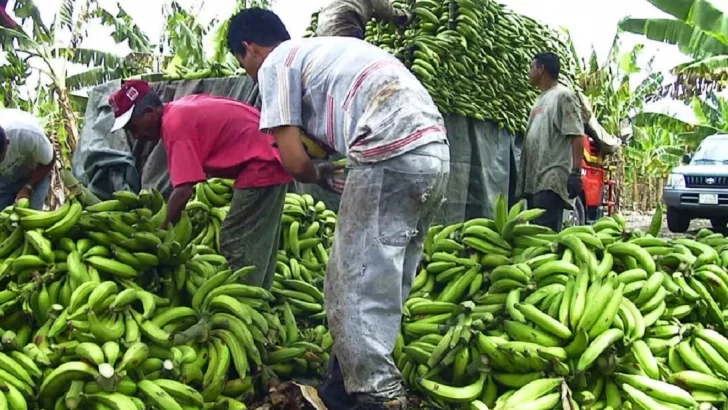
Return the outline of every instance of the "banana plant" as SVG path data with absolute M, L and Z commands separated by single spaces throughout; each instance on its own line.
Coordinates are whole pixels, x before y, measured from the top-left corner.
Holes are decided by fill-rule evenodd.
M 728 81 L 728 14 L 717 7 L 715 1 L 707 0 L 646 0 L 674 18 L 626 18 L 619 23 L 619 30 L 643 35 L 649 39 L 675 45 L 685 54 L 694 59 L 689 62 L 675 67 L 673 71 L 678 76 L 678 80 L 668 91 L 673 97 L 703 95 L 722 88 Z
M 649 201 L 658 198 L 661 194 L 662 183 L 673 168 L 679 164 L 682 154 L 686 151 L 685 143 L 674 133 L 657 126 L 636 127 L 634 137 L 624 149 L 625 157 L 625 184 L 632 187 L 632 204 L 634 208 L 653 209 L 654 204 Z M 646 187 L 648 194 L 643 194 Z
M 0 45 L 16 58 L 26 62 L 41 75 L 40 86 L 49 85 L 50 92 L 44 95 L 59 105 L 67 138 L 64 151 L 73 152 L 78 139 L 79 119 L 74 106 L 73 91 L 130 75 L 141 68 L 112 53 L 80 47 L 85 34 L 87 24 L 95 19 L 100 19 L 102 24 L 109 25 L 115 28 L 113 36 L 116 41 L 126 41 L 135 52 L 147 52 L 152 49 L 148 39 L 125 12 L 120 7 L 118 15 L 112 15 L 98 6 L 96 0 L 62 0 L 53 20 L 48 26 L 41 18 L 39 9 L 33 0 L 16 0 L 12 10 L 19 23 L 14 28 L 0 27 Z M 89 68 L 79 73 L 72 75 L 71 71 L 80 65 Z M 43 113 L 36 112 L 37 116 L 42 117 Z M 20 86 L 19 82 L 13 86 Z
M 609 134 L 620 136 L 622 123 L 624 119 L 630 118 L 637 113 L 642 111 L 643 106 L 659 88 L 663 78 L 662 73 L 649 73 L 637 87 L 632 87 L 631 80 L 634 76 L 641 75 L 643 70 L 638 61 L 642 56 L 643 46 L 639 44 L 626 51 L 622 50 L 620 36 L 615 36 L 607 58 L 604 62 L 600 62 L 594 49 L 588 60 L 579 59 L 573 43 L 569 37 L 569 42 L 576 61 L 582 61 L 577 70 L 576 82 L 589 100 L 596 118 Z M 647 62 L 648 68 L 651 64 L 652 59 Z
M 635 125 L 639 127 L 650 127 L 659 128 L 676 135 L 691 148 L 695 149 L 703 139 L 711 135 L 723 133 L 728 133 L 728 101 L 714 93 L 706 99 L 693 98 L 691 104 L 696 121 L 691 123 L 663 113 L 641 113 L 635 116 Z

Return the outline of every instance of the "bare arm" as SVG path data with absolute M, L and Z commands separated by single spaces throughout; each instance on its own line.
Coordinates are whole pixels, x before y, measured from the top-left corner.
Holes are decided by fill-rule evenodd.
M 26 185 L 22 187 L 16 196 L 16 199 L 29 198 L 32 190 L 40 184 L 48 175 L 52 169 L 55 161 L 55 153 L 53 153 L 50 162 L 47 164 L 38 163 L 38 165 L 31 171 L 29 180 Z
M 293 176 L 298 181 L 304 183 L 317 183 L 319 180 L 319 174 L 317 169 L 306 153 L 300 138 L 300 127 L 292 126 L 275 127 L 272 131 L 275 138 L 280 152 L 283 165 L 287 172 Z
M 192 195 L 194 190 L 194 183 L 187 183 L 175 187 L 172 192 L 168 201 L 167 219 L 163 224 L 162 228 L 166 228 L 170 223 L 175 224 L 178 222 L 185 207 Z

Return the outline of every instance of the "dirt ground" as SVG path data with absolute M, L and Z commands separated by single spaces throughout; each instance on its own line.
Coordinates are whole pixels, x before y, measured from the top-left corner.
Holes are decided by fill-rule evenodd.
M 646 232 L 651 222 L 654 211 L 650 212 L 628 211 L 627 212 L 623 212 L 629 228 L 635 229 L 639 229 Z M 711 228 L 709 220 L 697 219 L 692 221 L 690 228 L 687 233 L 688 236 L 693 235 L 703 228 Z M 662 237 L 670 238 L 684 236 L 684 234 L 679 234 L 673 233 L 668 230 L 666 219 L 667 218 L 663 217 L 662 229 L 660 235 Z M 723 234 L 728 234 L 724 229 Z

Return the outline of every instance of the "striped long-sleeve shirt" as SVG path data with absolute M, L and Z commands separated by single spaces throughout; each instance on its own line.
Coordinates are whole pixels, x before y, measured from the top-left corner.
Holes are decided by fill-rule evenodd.
M 260 128 L 266 130 L 282 126 L 299 126 L 310 136 L 325 145 L 362 163 L 372 163 L 388 159 L 429 143 L 446 140 L 443 118 L 426 90 L 401 62 L 386 52 L 361 40 L 350 38 L 327 37 L 291 40 L 280 44 L 266 59 L 258 73 L 259 86 L 262 102 Z

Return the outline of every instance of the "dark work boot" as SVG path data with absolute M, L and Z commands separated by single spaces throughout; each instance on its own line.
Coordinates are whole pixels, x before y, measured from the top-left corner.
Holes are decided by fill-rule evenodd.
M 318 388 L 318 393 L 320 398 L 328 410 L 350 410 L 355 409 L 357 403 L 355 398 L 346 392 L 343 376 L 338 361 L 333 354 L 329 362 L 328 374 L 326 379 Z

